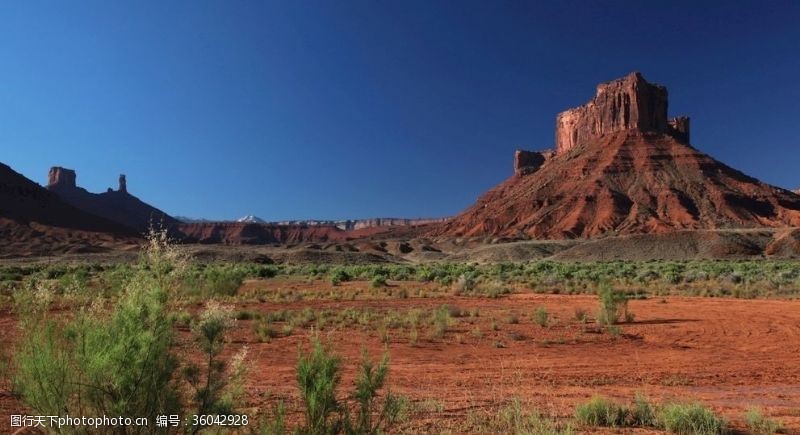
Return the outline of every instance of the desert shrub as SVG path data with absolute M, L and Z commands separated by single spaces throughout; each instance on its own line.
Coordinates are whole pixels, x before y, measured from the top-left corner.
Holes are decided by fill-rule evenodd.
M 647 427 L 654 427 L 658 426 L 657 409 L 654 405 L 649 402 L 646 397 L 641 394 L 636 394 L 634 401 L 629 410 L 629 416 L 630 424 L 634 426 Z
M 781 422 L 765 417 L 759 408 L 749 408 L 745 414 L 745 421 L 751 434 L 756 435 L 771 435 L 780 432 L 783 428 Z
M 576 308 L 574 312 L 574 318 L 578 321 L 582 323 L 586 323 L 588 320 L 588 314 L 586 310 L 581 308 Z
M 133 267 L 114 306 L 109 310 L 101 298 L 88 307 L 76 309 L 74 314 L 66 319 L 52 318 L 47 306 L 52 296 L 46 287 L 37 287 L 37 292 L 21 292 L 24 304 L 18 304 L 17 311 L 23 332 L 15 357 L 14 388 L 25 404 L 40 415 L 117 415 L 143 417 L 154 421 L 158 415 L 186 414 L 184 404 L 204 403 L 200 409 L 206 412 L 221 411 L 229 412 L 235 390 L 233 380 L 242 365 L 236 358 L 229 371 L 222 370 L 227 366 L 219 357 L 218 349 L 223 335 L 216 316 L 203 316 L 192 326 L 200 348 L 210 356 L 203 383 L 195 376 L 193 385 L 202 385 L 191 399 L 184 396 L 177 374 L 179 361 L 173 352 L 175 340 L 173 327 L 178 315 L 169 312 L 170 297 L 181 282 L 187 269 L 184 257 L 169 241 L 165 231 L 151 231 L 138 263 Z M 157 432 L 155 428 L 140 433 Z M 100 269 L 92 268 L 88 272 L 93 273 Z
M 434 331 L 434 335 L 438 338 L 443 337 L 446 332 L 448 327 L 453 323 L 453 319 L 451 317 L 451 313 L 449 305 L 441 305 L 434 313 L 433 321 Z
M 617 338 L 621 337 L 623 333 L 623 331 L 621 327 L 617 325 L 610 325 L 606 327 L 606 329 L 610 336 L 616 339 Z
M 245 275 L 243 271 L 232 267 L 212 267 L 206 269 L 201 277 L 200 285 L 203 296 L 235 296 L 242 284 Z
M 727 426 L 725 420 L 715 415 L 713 411 L 697 403 L 689 404 L 682 404 L 674 403 L 665 405 L 661 410 L 660 415 L 661 424 L 664 429 L 670 432 L 685 435 L 712 435 L 723 434 L 727 432 Z
M 266 278 L 264 279 L 272 278 L 276 276 L 280 273 L 280 267 L 273 265 L 264 265 L 255 267 L 255 273 L 249 276 L 255 276 L 261 278 Z
M 613 325 L 628 314 L 628 299 L 626 294 L 607 285 L 602 285 L 598 293 L 600 305 L 597 320 L 602 325 Z
M 299 357 L 296 369 L 296 376 L 304 409 L 305 425 L 300 431 L 307 434 L 334 434 L 340 432 L 342 428 L 342 421 L 335 416 L 341 410 L 335 394 L 341 378 L 340 370 L 341 364 L 340 358 L 324 347 L 320 340 L 315 338 L 309 353 Z
M 577 406 L 575 410 L 575 419 L 582 424 L 594 426 L 602 426 L 613 427 L 622 426 L 626 423 L 627 410 L 622 406 L 606 398 L 599 396 L 595 396 L 588 402 Z
M 394 423 L 401 412 L 404 405 L 403 401 L 389 392 L 385 397 L 383 403 L 379 403 L 378 398 L 379 391 L 384 387 L 388 375 L 389 367 L 388 354 L 384 354 L 383 358 L 377 364 L 369 359 L 369 356 L 365 350 L 355 383 L 355 390 L 352 396 L 357 405 L 355 418 L 351 418 L 349 410 L 345 412 L 344 421 L 344 433 L 349 434 L 376 434 L 380 432 L 384 425 Z
M 533 316 L 534 322 L 538 325 L 542 327 L 546 327 L 548 325 L 549 315 L 545 307 L 538 307 L 534 312 Z
M 413 347 L 417 346 L 418 342 L 419 334 L 418 330 L 416 326 L 412 326 L 412 327 L 409 331 L 409 344 Z
M 330 281 L 332 285 L 337 286 L 343 282 L 350 281 L 351 277 L 346 270 L 340 267 L 332 269 L 330 276 Z
M 373 277 L 371 281 L 371 285 L 373 288 L 377 288 L 384 287 L 387 285 L 387 280 L 386 276 L 381 274 L 378 274 Z
M 240 310 L 235 313 L 234 318 L 237 320 L 250 320 L 254 319 L 258 317 L 258 314 L 248 310 Z
M 127 264 L 121 264 L 110 268 L 102 272 L 99 277 L 100 283 L 102 287 L 105 291 L 106 295 L 119 295 L 124 289 L 127 283 L 131 280 L 135 273 L 135 269 Z
M 381 433 L 390 425 L 395 423 L 407 405 L 407 401 L 388 392 L 381 403 L 378 398 L 380 390 L 384 388 L 389 369 L 388 354 L 377 364 L 369 359 L 368 354 L 364 352 L 355 383 L 355 391 L 351 394 L 356 406 L 354 411 L 349 409 L 346 402 L 340 402 L 336 396 L 341 377 L 341 359 L 324 346 L 318 338 L 314 338 L 309 353 L 299 357 L 297 367 L 297 379 L 304 408 L 305 424 L 297 432 L 308 434 L 374 434 Z
M 133 274 L 110 314 L 103 314 L 102 300 L 87 308 L 81 308 L 68 320 L 52 319 L 47 308 L 50 297 L 42 287 L 18 311 L 23 334 L 15 361 L 14 387 L 26 404 L 42 415 L 100 415 L 105 414 L 132 415 L 154 419 L 156 415 L 179 413 L 180 400 L 174 374 L 178 363 L 171 350 L 173 339 L 172 319 L 167 306 L 170 286 L 179 281 L 183 268 L 176 250 L 168 244 L 166 233 L 151 231 Z
M 456 296 L 464 294 L 468 294 L 474 291 L 476 284 L 475 278 L 473 274 L 461 274 L 458 278 L 453 284 L 453 291 Z
M 187 327 L 191 326 L 191 323 L 194 318 L 194 316 L 191 312 L 187 311 L 180 311 L 171 313 L 171 318 L 173 319 L 176 326 Z
M 455 318 L 468 316 L 469 314 L 467 311 L 463 310 L 457 306 L 453 305 L 445 304 L 439 307 L 447 311 L 450 317 L 455 317 Z
M 132 415 L 154 419 L 158 415 L 178 414 L 180 403 L 173 375 L 178 363 L 171 351 L 173 338 L 172 327 L 167 311 L 165 292 L 158 288 L 151 289 L 146 286 L 134 286 L 123 295 L 109 316 L 104 316 L 94 309 L 80 310 L 70 321 L 60 322 L 48 317 L 45 309 L 41 318 L 25 320 L 23 324 L 25 331 L 15 362 L 15 387 L 25 403 L 41 415 L 101 415 L 105 414 Z
M 479 285 L 474 293 L 485 296 L 489 298 L 495 299 L 508 294 L 512 293 L 512 290 L 501 282 L 495 281 L 485 284 Z
M 193 363 L 189 363 L 182 368 L 183 378 L 193 393 L 190 400 L 194 415 L 236 415 L 235 404 L 242 391 L 241 381 L 244 375 L 244 359 L 246 355 L 246 347 L 233 358 L 229 368 L 224 360 L 220 359 L 220 355 L 224 347 L 226 334 L 232 327 L 234 323 L 233 313 L 230 308 L 223 307 L 213 301 L 208 303 L 207 308 L 192 325 L 194 340 L 203 355 L 203 366 Z M 203 426 L 193 426 L 190 432 L 195 433 L 200 430 Z

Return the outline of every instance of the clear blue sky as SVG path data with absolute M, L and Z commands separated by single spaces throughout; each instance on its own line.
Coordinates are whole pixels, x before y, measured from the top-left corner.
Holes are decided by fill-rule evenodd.
M 512 155 L 515 148 L 540 149 L 552 147 L 555 113 L 589 100 L 596 84 L 639 69 L 648 80 L 666 85 L 670 92 L 670 113 L 691 115 L 693 145 L 746 173 L 782 187 L 800 187 L 800 2 L 664 2 L 554 1 L 549 3 L 514 1 L 175 1 L 129 2 L 21 1 L 0 4 L 0 160 L 43 185 L 51 164 L 77 169 L 79 184 L 95 192 L 115 185 L 118 173 L 127 173 L 130 192 L 172 214 L 219 219 L 253 213 L 267 219 L 441 216 L 457 213 L 512 172 Z

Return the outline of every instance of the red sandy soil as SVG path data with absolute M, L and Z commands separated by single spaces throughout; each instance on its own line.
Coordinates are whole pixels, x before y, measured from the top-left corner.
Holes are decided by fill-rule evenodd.
M 440 338 L 430 338 L 422 328 L 417 346 L 410 345 L 406 330 L 390 330 L 391 389 L 419 404 L 430 398 L 441 403 L 445 411 L 418 414 L 410 424 L 418 430 L 437 430 L 462 421 L 470 410 L 495 409 L 516 396 L 547 414 L 563 419 L 570 418 L 575 405 L 598 393 L 629 402 L 640 391 L 658 403 L 671 400 L 698 400 L 712 407 L 742 429 L 742 414 L 748 407 L 757 406 L 795 431 L 800 429 L 800 365 L 796 364 L 800 348 L 800 301 L 778 300 L 748 300 L 672 297 L 630 301 L 636 321 L 621 325 L 624 332 L 618 339 L 596 331 L 590 323 L 585 331 L 574 317 L 577 308 L 594 314 L 598 302 L 594 296 L 543 295 L 521 293 L 498 299 L 455 297 L 397 299 L 377 296 L 364 300 L 332 301 L 306 297 L 304 301 L 284 303 L 258 302 L 236 304 L 236 308 L 260 312 L 279 310 L 366 308 L 377 310 L 434 308 L 446 303 L 467 310 L 478 308 L 480 317 L 462 317 Z M 230 355 L 247 345 L 250 366 L 245 397 L 253 413 L 281 396 L 289 398 L 290 419 L 297 418 L 297 399 L 294 372 L 298 346 L 308 345 L 310 330 L 295 329 L 292 335 L 261 343 L 254 333 L 252 320 L 239 321 L 227 351 Z M 325 329 L 321 334 L 345 360 L 344 392 L 352 385 L 353 371 L 364 347 L 376 358 L 384 348 L 374 325 L 364 328 L 355 325 L 343 330 Z M 305 292 L 334 289 L 326 282 L 249 281 L 241 293 L 252 297 L 290 289 Z M 21 405 L 9 394 L 7 383 L 0 386 L 0 433 L 7 428 L 8 414 L 19 412 Z M 7 309 L 0 312 L 0 346 L 7 348 L 16 340 L 15 320 Z M 545 306 L 554 323 L 544 329 L 532 322 L 531 314 L 538 307 Z M 350 283 L 335 289 L 345 295 L 357 288 L 368 289 L 368 283 Z M 420 283 L 390 283 L 410 290 L 433 287 Z M 519 324 L 511 324 L 507 320 L 511 314 L 518 314 Z M 470 333 L 478 327 L 484 336 L 477 338 Z M 490 326 L 493 318 L 500 327 L 496 332 Z M 502 342 L 506 348 L 497 348 L 495 342 Z M 512 339 L 512 331 L 523 339 Z M 185 327 L 180 335 L 189 338 Z
M 783 227 L 800 225 L 800 195 L 760 182 L 665 134 L 628 131 L 607 135 L 585 146 L 581 146 L 555 156 L 534 173 L 510 178 L 483 195 L 475 204 L 453 219 L 432 229 L 431 235 L 444 237 L 479 236 L 530 237 L 542 239 L 557 239 L 619 234 L 660 233 L 684 229 Z

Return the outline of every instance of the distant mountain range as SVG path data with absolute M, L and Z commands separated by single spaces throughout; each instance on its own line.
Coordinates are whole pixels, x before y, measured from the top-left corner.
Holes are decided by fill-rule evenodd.
M 51 253 L 54 245 L 65 252 L 109 249 L 139 236 L 153 224 L 165 226 L 176 239 L 189 243 L 259 244 L 333 241 L 392 235 L 446 239 L 474 238 L 533 239 L 583 239 L 696 230 L 800 227 L 800 195 L 762 182 L 717 161 L 690 144 L 689 117 L 667 118 L 667 88 L 647 82 L 639 72 L 614 80 L 598 85 L 594 99 L 584 105 L 562 112 L 556 118 L 555 149 L 542 151 L 516 151 L 514 158 L 514 175 L 482 196 L 475 204 L 454 218 L 420 219 L 388 218 L 334 220 L 291 220 L 271 222 L 252 215 L 229 221 L 173 217 L 129 194 L 126 177 L 120 174 L 118 188 L 94 194 L 76 185 L 76 171 L 57 166 L 50 169 L 46 189 L 5 166 L 0 164 L 0 253 L 22 252 L 29 254 Z M 800 245 L 792 241 L 790 252 L 800 252 Z
M 248 223 L 269 225 L 292 226 L 332 226 L 347 231 L 368 228 L 390 226 L 413 226 L 444 222 L 449 218 L 379 218 L 336 220 L 296 220 L 268 221 L 254 215 L 247 215 L 234 220 L 212 220 L 201 218 L 194 218 L 182 216 L 175 216 L 176 219 L 184 223 L 190 224 L 205 223 Z

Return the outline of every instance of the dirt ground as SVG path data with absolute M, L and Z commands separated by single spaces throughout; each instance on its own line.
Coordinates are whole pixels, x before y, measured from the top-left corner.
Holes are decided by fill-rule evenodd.
M 376 324 L 325 327 L 319 333 L 344 359 L 343 391 L 351 390 L 354 370 L 365 347 L 375 359 L 386 349 L 391 359 L 389 383 L 392 391 L 408 396 L 420 411 L 413 414 L 408 425 L 416 430 L 439 431 L 459 427 L 470 412 L 497 409 L 515 396 L 543 413 L 564 420 L 570 418 L 576 405 L 597 394 L 628 402 L 640 391 L 655 402 L 699 400 L 727 418 L 734 427 L 743 428 L 743 411 L 755 405 L 795 433 L 800 431 L 800 301 L 662 297 L 630 301 L 634 321 L 621 324 L 622 334 L 617 337 L 576 320 L 576 310 L 585 310 L 592 318 L 597 309 L 596 295 L 542 295 L 523 292 L 495 299 L 453 296 L 429 297 L 394 298 L 362 292 L 356 300 L 336 300 L 310 295 L 322 289 L 338 291 L 344 296 L 370 284 L 350 282 L 335 288 L 326 282 L 249 281 L 240 292 L 245 302 L 235 303 L 236 309 L 262 313 L 279 310 L 370 308 L 377 311 L 433 309 L 447 303 L 464 311 L 478 311 L 478 316 L 457 317 L 441 338 L 420 331 L 418 342 L 412 343 L 405 329 L 389 329 L 388 345 L 384 345 Z M 254 320 L 239 320 L 227 351 L 230 355 L 247 345 L 250 364 L 246 389 L 248 408 L 255 412 L 282 397 L 288 399 L 290 420 L 297 400 L 294 372 L 299 346 L 307 346 L 312 327 L 295 328 L 290 335 L 262 343 L 254 329 Z M 0 433 L 8 429 L 9 414 L 17 413 L 21 406 L 10 394 L 7 381 L 0 384 Z M 0 312 L 0 346 L 9 349 L 15 340 L 15 320 L 8 310 Z M 301 301 L 269 302 L 269 295 L 286 290 L 307 294 Z M 545 307 L 551 318 L 545 328 L 535 323 L 531 314 L 539 307 Z M 389 290 L 429 288 L 430 284 L 391 281 Z M 188 337 L 187 328 L 181 328 L 181 336 Z M 589 434 L 598 429 L 584 428 Z M 618 433 L 632 433 L 629 428 Z

